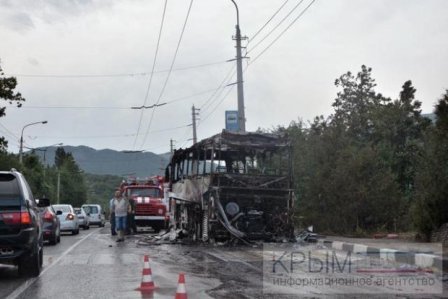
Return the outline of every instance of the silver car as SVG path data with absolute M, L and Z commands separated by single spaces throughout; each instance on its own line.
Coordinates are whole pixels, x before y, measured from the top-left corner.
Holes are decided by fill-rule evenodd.
M 79 226 L 83 228 L 85 230 L 89 229 L 90 225 L 90 217 L 88 213 L 86 213 L 84 209 L 80 208 L 74 208 L 74 210 L 78 218 L 78 222 Z
M 77 214 L 76 214 L 72 205 L 66 204 L 60 204 L 56 205 L 52 205 L 60 221 L 60 231 L 71 231 L 73 235 L 78 234 L 79 232 L 79 226 Z
M 89 214 L 90 220 L 90 225 L 97 225 L 100 227 L 104 227 L 105 223 L 105 214 L 102 208 L 99 204 L 85 204 L 80 207 L 85 210 L 85 212 Z

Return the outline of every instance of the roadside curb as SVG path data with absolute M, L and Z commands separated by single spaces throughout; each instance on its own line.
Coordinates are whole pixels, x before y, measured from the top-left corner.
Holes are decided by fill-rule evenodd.
M 328 248 L 350 252 L 357 254 L 363 254 L 375 258 L 422 267 L 429 267 L 434 268 L 438 271 L 448 271 L 448 260 L 443 258 L 443 257 L 431 254 L 410 252 L 386 248 L 380 248 L 368 246 L 367 245 L 350 243 L 338 241 L 318 240 L 318 244 Z

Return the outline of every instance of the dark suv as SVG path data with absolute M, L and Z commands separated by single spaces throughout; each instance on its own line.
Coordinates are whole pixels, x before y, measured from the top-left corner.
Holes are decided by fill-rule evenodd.
M 23 175 L 12 168 L 12 171 L 0 171 L 0 263 L 18 265 L 18 270 L 20 275 L 38 276 L 41 270 L 43 258 L 43 245 L 42 222 L 39 210 L 30 188 Z

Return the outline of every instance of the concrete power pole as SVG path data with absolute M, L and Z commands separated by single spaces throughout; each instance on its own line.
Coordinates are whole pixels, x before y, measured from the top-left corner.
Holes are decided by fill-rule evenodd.
M 239 24 L 239 12 L 238 7 L 234 0 L 230 0 L 235 4 L 237 15 L 236 36 L 232 39 L 236 40 L 236 51 L 237 73 L 237 85 L 238 107 L 238 114 L 239 132 L 245 132 L 246 130 L 245 122 L 246 122 L 245 114 L 244 99 L 244 91 L 243 82 L 244 84 L 242 66 L 241 40 L 248 39 L 245 37 L 241 37 L 241 34 Z
M 58 168 L 57 173 L 57 204 L 61 203 L 60 202 L 60 171 Z
M 194 105 L 192 107 L 192 117 L 193 135 L 193 144 L 196 144 L 197 142 L 197 135 L 196 116 L 200 115 L 199 114 L 197 111 L 201 110 L 197 108 L 196 109 Z
M 170 139 L 170 152 L 172 156 L 174 152 L 174 143 L 173 139 Z

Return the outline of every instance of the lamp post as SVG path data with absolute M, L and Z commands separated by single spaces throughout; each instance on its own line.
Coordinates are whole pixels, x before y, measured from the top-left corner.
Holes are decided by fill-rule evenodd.
M 41 122 L 36 122 L 30 123 L 26 125 L 22 128 L 20 142 L 19 157 L 19 161 L 22 165 L 23 157 L 23 133 L 25 128 L 32 125 L 39 124 L 45 124 L 49 122 L 45 121 L 39 121 Z
M 246 130 L 245 126 L 246 118 L 245 120 L 244 103 L 244 99 L 243 76 L 242 65 L 241 42 L 242 38 L 241 36 L 239 24 L 239 10 L 237 5 L 235 1 L 231 0 L 235 6 L 236 10 L 237 18 L 236 31 L 236 35 L 234 39 L 236 40 L 236 47 L 237 75 L 237 84 L 238 106 L 238 123 L 240 132 L 245 132 Z

